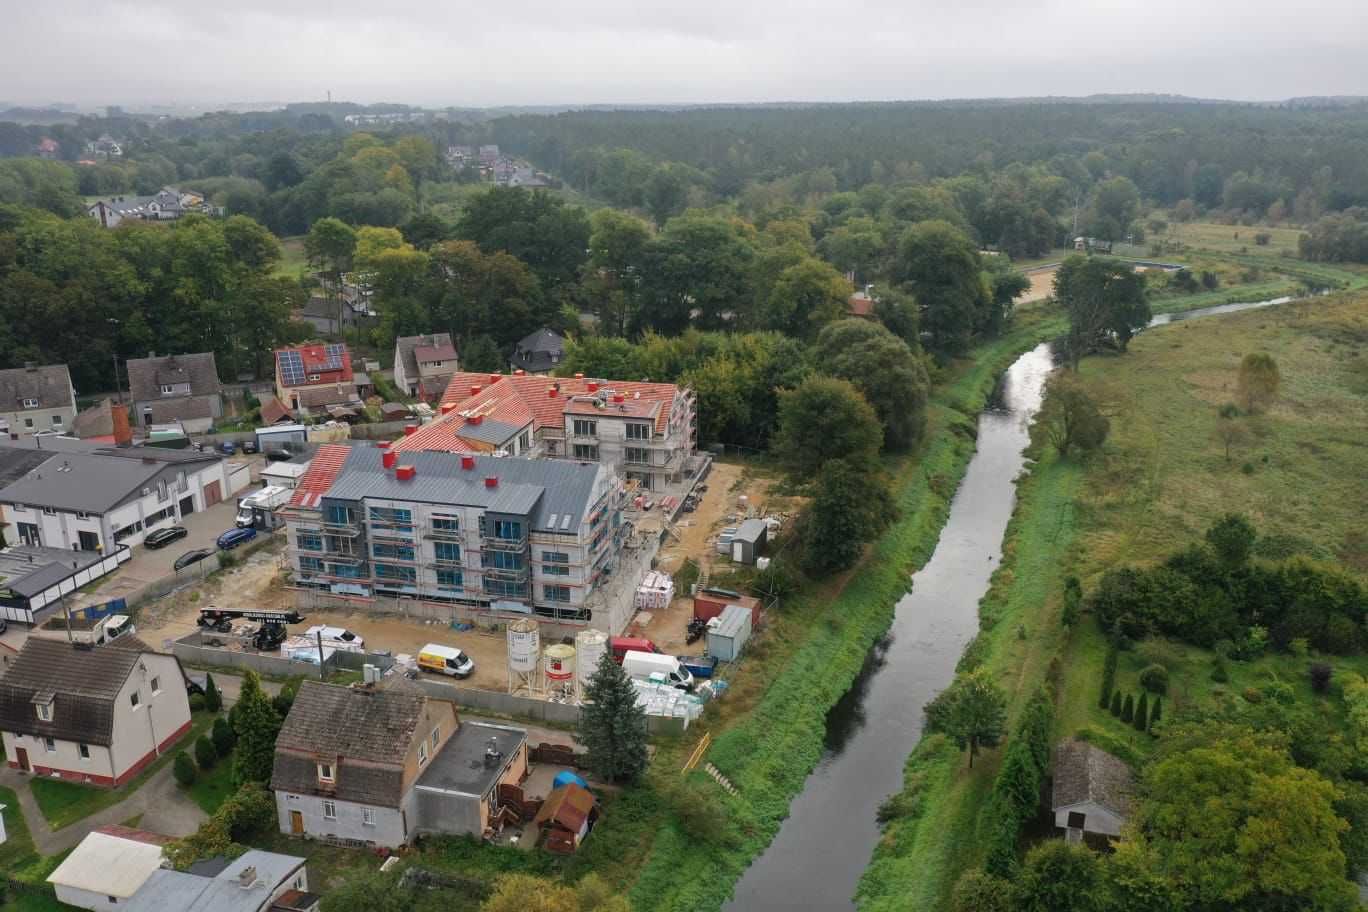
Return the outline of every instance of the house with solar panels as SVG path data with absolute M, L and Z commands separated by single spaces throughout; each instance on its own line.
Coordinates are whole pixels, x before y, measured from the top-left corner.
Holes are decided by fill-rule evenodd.
M 321 446 L 282 513 L 288 528 L 289 557 L 296 587 L 347 598 L 353 606 L 359 597 L 382 609 L 398 603 L 420 601 L 485 610 L 507 617 L 532 614 L 573 626 L 586 624 L 617 633 L 626 623 L 626 617 L 594 617 L 591 596 L 608 581 L 619 564 L 627 533 L 622 516 L 625 495 L 612 470 L 598 463 L 510 458 L 453 452 L 398 452 L 387 445 Z
M 358 406 L 361 401 L 357 377 L 353 370 L 347 345 L 340 343 L 310 343 L 276 351 L 276 394 L 278 401 L 292 412 L 308 414 L 324 413 L 333 406 Z

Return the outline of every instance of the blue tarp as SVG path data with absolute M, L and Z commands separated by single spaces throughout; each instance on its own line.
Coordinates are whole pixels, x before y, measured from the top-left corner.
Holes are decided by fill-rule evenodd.
M 553 778 L 553 790 L 561 788 L 568 783 L 572 783 L 582 788 L 588 789 L 588 783 L 571 770 L 562 770 Z

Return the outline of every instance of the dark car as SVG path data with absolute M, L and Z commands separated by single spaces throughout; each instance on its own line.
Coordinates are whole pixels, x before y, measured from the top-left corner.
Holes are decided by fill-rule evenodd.
M 257 534 L 255 528 L 248 527 L 244 528 L 234 528 L 223 533 L 218 537 L 216 544 L 220 549 L 229 550 L 254 539 Z
M 173 526 L 165 528 L 158 529 L 147 534 L 144 539 L 144 543 L 148 548 L 159 549 L 186 536 L 188 532 L 186 528 L 179 526 Z
M 267 450 L 265 455 L 268 460 L 275 461 L 287 461 L 293 458 L 295 454 L 293 450 L 288 446 L 283 445 L 278 447 Z
M 174 563 L 174 569 L 178 571 L 190 566 L 209 557 L 215 553 L 214 549 L 202 548 L 188 551 L 178 557 Z
M 185 678 L 187 695 L 204 694 L 207 688 L 208 678 L 208 674 L 190 673 L 185 673 Z
M 251 439 L 241 442 L 241 452 L 244 454 L 254 454 L 258 452 L 258 445 L 256 441 Z
M 234 455 L 236 451 L 235 443 L 232 440 L 222 441 L 219 447 L 220 452 L 225 455 Z

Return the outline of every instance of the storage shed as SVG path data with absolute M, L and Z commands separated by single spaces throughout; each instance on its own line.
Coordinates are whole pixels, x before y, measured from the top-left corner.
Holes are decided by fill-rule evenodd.
M 739 657 L 752 631 L 752 615 L 750 609 L 739 605 L 728 605 L 717 618 L 709 622 L 707 636 L 708 655 L 717 657 L 720 662 L 733 661 Z
M 728 605 L 740 605 L 752 610 L 752 629 L 759 627 L 761 603 L 757 598 L 742 595 L 732 590 L 705 588 L 696 593 L 693 600 L 693 617 L 709 620 L 720 615 Z
M 767 539 L 769 527 L 762 519 L 749 519 L 740 524 L 732 538 L 731 547 L 731 556 L 734 561 L 747 564 L 754 564 L 756 559 L 761 553 Z

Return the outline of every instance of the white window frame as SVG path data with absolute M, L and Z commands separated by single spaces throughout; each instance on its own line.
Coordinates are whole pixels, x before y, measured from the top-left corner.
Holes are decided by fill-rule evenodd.
M 419 742 L 418 761 L 420 766 L 425 765 L 428 759 L 427 741 L 426 740 Z
M 63 423 L 62 415 L 58 414 L 53 414 L 50 420 L 52 426 L 57 427 L 61 427 Z
M 151 678 L 151 688 L 153 696 L 154 696 L 160 693 L 160 680 L 158 675 Z
M 435 727 L 434 728 L 431 733 L 431 747 L 435 750 L 438 744 L 439 736 L 439 728 Z
M 38 704 L 36 707 L 38 718 L 43 721 L 51 721 L 52 717 L 51 704 Z
M 320 782 L 329 783 L 335 783 L 335 771 L 332 764 L 328 763 L 319 763 L 317 771 Z
M 175 389 L 174 385 L 163 384 L 160 386 L 160 390 L 163 395 L 169 395 L 174 393 Z
M 375 820 L 374 809 L 370 807 L 362 807 L 362 822 L 363 826 L 368 826 L 373 827 L 376 825 Z
M 322 815 L 325 820 L 337 820 L 337 814 L 336 803 L 332 800 L 326 799 L 322 801 Z
M 55 739 L 45 736 L 43 739 L 44 746 L 47 753 L 56 753 L 57 749 Z
M 23 408 L 27 409 L 38 408 L 39 406 L 39 400 L 35 398 L 23 398 Z

